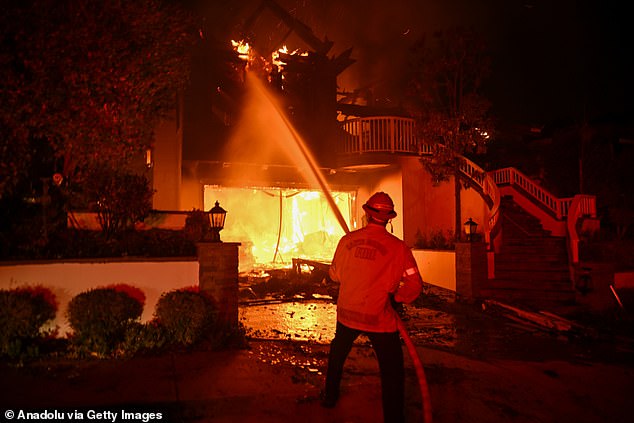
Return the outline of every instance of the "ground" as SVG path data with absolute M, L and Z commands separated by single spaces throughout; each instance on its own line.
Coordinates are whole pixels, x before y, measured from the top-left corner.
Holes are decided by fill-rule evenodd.
M 45 360 L 19 368 L 1 364 L 0 409 L 6 419 L 8 410 L 61 410 L 81 413 L 129 410 L 162 413 L 162 421 L 205 422 L 380 422 L 380 384 L 377 365 L 371 348 L 363 339 L 355 346 L 346 364 L 341 400 L 335 409 L 322 409 L 317 398 L 323 382 L 328 349 L 327 342 L 296 337 L 291 326 L 288 333 L 278 330 L 276 340 L 265 340 L 266 328 L 250 339 L 246 348 L 217 351 L 196 350 L 118 360 Z M 492 304 L 456 301 L 449 292 L 428 288 L 420 302 L 405 309 L 403 317 L 424 368 L 424 381 L 429 388 L 433 420 L 437 422 L 472 422 L 476 423 L 515 422 L 634 422 L 630 398 L 634 388 L 634 344 L 629 330 L 631 323 L 624 315 L 615 313 L 610 324 L 605 321 L 599 326 L 575 325 L 571 328 L 551 329 L 514 317 Z M 287 305 L 292 298 L 296 308 L 326 309 L 328 286 L 320 286 L 322 294 L 302 292 L 278 281 L 277 294 L 271 295 L 255 282 L 247 296 L 260 295 L 256 300 L 270 307 Z M 406 362 L 407 422 L 423 422 L 423 416 L 419 382 L 410 356 L 404 347 Z M 275 313 L 275 308 L 266 308 L 266 313 Z M 278 294 L 285 287 L 287 296 Z

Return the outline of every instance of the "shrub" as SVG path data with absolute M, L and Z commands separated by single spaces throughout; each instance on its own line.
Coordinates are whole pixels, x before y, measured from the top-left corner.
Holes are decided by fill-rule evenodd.
M 71 299 L 68 305 L 67 316 L 70 325 L 74 332 L 72 340 L 73 346 L 77 348 L 77 352 L 81 355 L 87 352 L 93 353 L 99 356 L 106 356 L 112 354 L 123 340 L 127 329 L 132 322 L 138 321 L 144 306 L 138 301 L 122 290 L 111 287 L 109 288 L 98 288 L 79 294 Z
M 418 231 L 416 234 L 416 239 L 414 244 L 415 248 L 422 249 L 445 250 L 455 250 L 455 244 L 452 232 L 449 230 L 444 231 L 439 229 L 429 231 L 429 236 Z
M 57 307 L 57 303 L 54 295 L 49 289 L 39 286 L 0 291 L 0 356 L 5 356 L 11 359 L 21 359 L 25 357 L 33 357 L 39 355 L 39 343 L 48 333 L 42 329 L 44 325 L 55 318 Z
M 181 289 L 162 294 L 157 304 L 155 314 L 159 324 L 164 327 L 170 343 L 189 346 L 197 343 L 210 334 L 214 326 L 216 313 L 214 308 L 210 301 L 202 294 L 194 290 L 186 289 Z
M 183 231 L 160 229 L 152 229 L 140 231 L 124 231 L 111 238 L 107 238 L 99 231 L 69 229 L 51 239 L 46 252 L 46 257 L 53 258 L 84 258 L 107 257 L 136 256 L 166 257 L 179 256 L 196 256 L 196 245 L 186 238 Z
M 188 238 L 184 230 L 152 229 L 138 231 L 126 230 L 107 238 L 101 231 L 97 231 L 68 228 L 48 235 L 49 243 L 44 243 L 40 233 L 24 234 L 19 234 L 12 232 L 0 232 L 0 255 L 5 259 L 17 260 L 28 259 L 98 258 L 103 257 L 119 257 L 126 256 L 161 257 L 196 256 L 195 242 Z
M 185 222 L 185 225 L 183 230 L 186 238 L 191 241 L 196 242 L 203 241 L 209 238 L 211 230 L 211 225 L 209 219 L 209 214 L 199 209 L 194 209 L 189 212 Z
M 91 210 L 96 212 L 103 233 L 108 237 L 115 235 L 124 230 L 133 228 L 135 223 L 143 220 L 150 213 L 153 191 L 148 180 L 145 176 L 132 173 L 118 168 L 98 167 L 88 173 L 86 184 L 84 184 L 85 194 Z
M 122 343 L 120 349 L 124 355 L 133 356 L 139 353 L 157 352 L 163 349 L 167 343 L 167 336 L 163 327 L 155 320 L 145 323 L 133 322 L 128 326 Z

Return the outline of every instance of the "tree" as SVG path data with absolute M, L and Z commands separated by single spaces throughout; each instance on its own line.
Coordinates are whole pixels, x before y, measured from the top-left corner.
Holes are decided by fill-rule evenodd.
M 174 110 L 177 91 L 186 85 L 189 69 L 189 48 L 195 43 L 197 30 L 194 19 L 172 2 L 165 0 L 100 0 L 88 2 L 81 0 L 27 0 L 23 2 L 3 2 L 3 12 L 0 18 L 0 66 L 3 76 L 0 84 L 0 197 L 13 192 L 27 174 L 31 156 L 30 144 L 34 138 L 48 142 L 56 159 L 56 172 L 60 172 L 66 181 L 80 182 L 88 170 L 100 167 L 125 166 L 151 145 L 155 123 Z
M 144 176 L 130 173 L 114 168 L 97 168 L 86 177 L 89 182 L 85 187 L 84 194 L 90 210 L 96 212 L 98 221 L 106 237 L 112 237 L 126 230 L 134 228 L 134 224 L 145 219 L 151 210 L 151 198 L 153 193 L 148 181 Z
M 431 41 L 425 36 L 414 45 L 411 57 L 412 73 L 408 103 L 410 111 L 416 120 L 420 140 L 433 146 L 433 156 L 420 159 L 436 183 L 447 181 L 453 176 L 455 184 L 456 209 L 455 218 L 455 239 L 459 240 L 462 226 L 461 220 L 460 193 L 464 181 L 460 169 L 465 154 L 477 152 L 484 147 L 492 132 L 492 121 L 489 116 L 490 102 L 480 93 L 484 79 L 489 73 L 490 62 L 484 43 L 479 35 L 472 29 L 457 28 L 442 32 L 434 33 Z

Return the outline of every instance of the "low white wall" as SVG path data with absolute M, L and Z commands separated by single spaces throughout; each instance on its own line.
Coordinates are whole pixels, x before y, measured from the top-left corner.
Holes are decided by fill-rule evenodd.
M 146 297 L 142 320 L 147 321 L 152 318 L 155 306 L 161 294 L 179 288 L 198 285 L 199 262 L 194 258 L 183 261 L 170 260 L 150 261 L 54 262 L 22 264 L 0 264 L 0 289 L 9 289 L 25 286 L 41 285 L 50 289 L 55 295 L 59 306 L 53 327 L 58 326 L 60 337 L 70 330 L 65 318 L 68 302 L 76 295 L 94 288 L 115 284 L 126 284 L 142 290 Z
M 194 258 L 184 260 L 168 259 L 152 261 L 89 261 L 21 263 L 0 263 L 0 289 L 11 289 L 19 287 L 40 285 L 49 288 L 55 295 L 58 302 L 58 311 L 52 327 L 58 326 L 60 336 L 64 336 L 70 329 L 65 318 L 68 302 L 77 294 L 99 287 L 116 284 L 126 284 L 140 289 L 145 295 L 145 305 L 141 320 L 145 322 L 151 320 L 157 302 L 161 294 L 180 288 L 198 285 L 199 268 L 198 261 Z M 456 287 L 455 256 L 454 251 L 412 250 L 424 282 L 455 291 Z
M 414 249 L 413 254 L 424 282 L 454 291 L 456 290 L 455 251 L 426 250 Z
M 634 288 L 634 271 L 628 272 L 616 272 L 614 275 L 614 285 L 616 289 L 628 288 L 629 289 Z

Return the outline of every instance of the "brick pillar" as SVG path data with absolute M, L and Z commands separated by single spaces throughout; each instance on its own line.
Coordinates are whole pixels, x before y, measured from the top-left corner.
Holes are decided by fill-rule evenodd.
M 455 244 L 456 252 L 456 294 L 460 297 L 466 299 L 475 299 L 480 297 L 480 289 L 487 280 L 487 261 L 486 244 L 483 242 L 460 242 Z
M 239 320 L 238 315 L 238 248 L 241 243 L 207 242 L 197 243 L 197 253 L 199 265 L 199 289 L 209 297 L 217 308 L 219 323 L 234 327 L 238 327 Z

